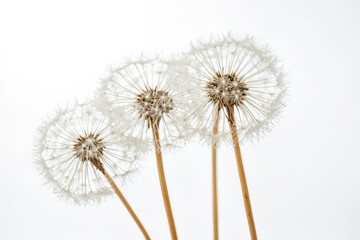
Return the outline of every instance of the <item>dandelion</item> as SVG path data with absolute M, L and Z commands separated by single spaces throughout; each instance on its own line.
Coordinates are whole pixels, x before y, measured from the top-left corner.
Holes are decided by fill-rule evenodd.
M 115 122 L 117 121 L 127 133 L 144 141 L 149 142 L 154 144 L 160 183 L 172 239 L 177 239 L 176 230 L 171 208 L 164 171 L 161 151 L 162 146 L 169 147 L 174 147 L 178 143 L 187 139 L 188 134 L 187 119 L 184 117 L 189 110 L 191 100 L 184 97 L 188 91 L 184 85 L 181 85 L 176 77 L 170 69 L 167 63 L 158 58 L 146 58 L 142 56 L 135 61 L 129 60 L 121 66 L 112 69 L 109 77 L 104 80 L 99 95 L 103 97 L 102 101 L 103 105 L 107 112 L 111 114 Z
M 111 187 L 123 203 L 143 233 L 146 239 L 150 239 L 145 229 L 119 189 L 112 179 L 124 180 L 125 177 L 135 169 L 135 164 L 138 159 L 138 154 L 128 145 L 124 143 L 128 142 L 118 137 L 113 133 L 116 131 L 107 117 L 95 109 L 90 102 L 82 104 L 75 103 L 63 109 L 58 109 L 57 113 L 42 124 L 39 128 L 39 137 L 35 147 L 35 154 L 36 162 L 41 172 L 46 178 L 51 185 L 54 191 L 59 197 L 63 197 L 77 204 L 86 204 L 90 201 L 100 202 L 105 197 L 112 194 Z
M 176 148 L 187 140 L 190 133 L 184 113 L 190 108 L 191 100 L 185 97 L 188 89 L 178 81 L 173 71 L 169 68 L 168 63 L 156 57 L 152 58 L 147 58 L 142 56 L 137 59 L 127 59 L 123 64 L 118 67 L 113 67 L 110 71 L 108 77 L 104 79 L 98 93 L 98 98 L 97 105 L 99 109 L 107 114 L 122 130 L 126 134 L 133 136 L 144 148 L 152 144 L 153 140 L 152 131 L 148 131 L 152 124 L 158 124 L 158 130 L 162 137 L 158 141 L 163 148 Z
M 238 39 L 229 34 L 207 42 L 200 41 L 192 46 L 191 51 L 184 56 L 181 69 L 184 81 L 193 85 L 192 96 L 197 97 L 196 101 L 199 105 L 196 111 L 190 112 L 193 116 L 192 127 L 198 131 L 202 138 L 209 140 L 212 145 L 213 204 L 214 224 L 214 239 L 218 239 L 216 164 L 216 145 L 221 141 L 232 141 L 234 147 L 248 222 L 252 239 L 257 239 L 255 227 L 240 149 L 239 144 L 247 140 L 254 140 L 268 132 L 284 106 L 283 99 L 285 92 L 282 69 L 279 65 L 276 58 L 267 47 L 261 47 L 257 45 L 252 37 L 246 37 L 242 39 Z

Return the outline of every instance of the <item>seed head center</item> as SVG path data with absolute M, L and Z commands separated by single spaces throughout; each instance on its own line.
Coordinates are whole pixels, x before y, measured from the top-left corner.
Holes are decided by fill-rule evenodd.
M 206 84 L 205 89 L 207 93 L 210 102 L 217 104 L 221 107 L 232 106 L 237 105 L 235 106 L 240 106 L 246 99 L 248 88 L 244 82 L 242 82 L 242 78 L 238 78 L 234 73 L 228 74 L 224 74 L 216 73 L 216 75 Z
M 145 90 L 141 93 L 137 95 L 136 102 L 137 109 L 139 113 L 139 117 L 149 121 L 158 121 L 165 113 L 169 113 L 174 107 L 173 99 L 169 95 L 167 91 L 158 90 L 156 89 L 151 89 Z
M 73 149 L 75 153 L 75 156 L 83 162 L 89 161 L 99 170 L 103 172 L 104 172 L 103 164 L 102 164 L 100 160 L 101 160 L 104 154 L 105 145 L 104 145 L 103 141 L 100 137 L 99 139 L 99 134 L 89 133 L 91 134 L 86 134 L 83 136 L 79 136 L 76 140 L 74 144 Z

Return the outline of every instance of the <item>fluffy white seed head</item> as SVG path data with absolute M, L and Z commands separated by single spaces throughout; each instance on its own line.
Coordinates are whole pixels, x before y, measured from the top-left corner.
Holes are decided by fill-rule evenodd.
M 182 73 L 183 81 L 192 86 L 192 94 L 194 98 L 194 103 L 198 104 L 197 110 L 190 113 L 193 119 L 191 123 L 192 128 L 199 133 L 202 138 L 210 142 L 221 140 L 231 142 L 230 130 L 227 122 L 228 116 L 227 109 L 234 109 L 234 115 L 240 141 L 257 139 L 262 135 L 268 132 L 284 106 L 283 99 L 286 88 L 284 84 L 282 68 L 268 47 L 259 46 L 251 36 L 239 39 L 229 34 L 216 38 L 212 38 L 208 41 L 200 41 L 196 44 L 192 44 L 191 51 L 185 54 L 177 69 Z M 213 137 L 212 131 L 217 115 L 219 119 L 219 133 Z
M 35 159 L 40 171 L 46 178 L 51 185 L 54 191 L 58 196 L 72 201 L 77 204 L 85 204 L 89 202 L 99 202 L 104 197 L 112 194 L 111 188 L 104 175 L 106 171 L 113 179 L 123 181 L 128 174 L 136 170 L 136 162 L 138 159 L 138 153 L 132 144 L 132 139 L 121 137 L 115 134 L 116 129 L 112 125 L 109 119 L 100 112 L 90 103 L 81 104 L 75 103 L 65 108 L 59 109 L 56 114 L 48 118 L 39 128 L 39 135 L 35 147 Z
M 102 84 L 98 92 L 98 100 L 104 104 L 98 104 L 100 110 L 109 114 L 114 122 L 118 126 L 127 134 L 139 139 L 140 142 L 146 143 L 149 149 L 153 149 L 153 138 L 151 128 L 151 124 L 157 124 L 159 128 L 160 142 L 163 147 L 168 148 L 176 147 L 188 138 L 189 130 L 186 114 L 192 106 L 191 101 L 184 92 L 188 92 L 189 86 L 183 84 L 168 63 L 158 57 L 148 58 L 142 56 L 135 60 L 129 59 L 117 67 L 113 67 L 110 72 L 108 78 L 102 80 Z

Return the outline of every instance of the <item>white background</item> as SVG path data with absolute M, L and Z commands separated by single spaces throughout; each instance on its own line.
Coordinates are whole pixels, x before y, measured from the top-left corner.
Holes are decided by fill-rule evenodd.
M 236 34 L 251 34 L 264 43 L 269 43 L 285 66 L 290 84 L 288 105 L 281 120 L 272 133 L 258 143 L 245 145 L 242 150 L 256 225 L 259 239 L 325 239 L 360 239 L 360 109 L 360 66 L 359 62 L 360 48 L 360 2 L 356 0 L 338 1 L 270 1 L 260 0 L 236 1 L 144 0 L 124 1 L 106 0 L 98 1 L 0 0 L 0 240 L 23 239 L 142 239 L 141 233 L 119 200 L 114 197 L 97 206 L 78 207 L 57 199 L 47 186 L 41 185 L 44 179 L 35 170 L 32 157 L 33 142 L 36 128 L 47 114 L 77 96 L 81 99 L 90 97 L 110 64 L 122 60 L 124 56 L 146 53 L 176 53 L 189 48 L 189 42 L 201 37 L 231 31 Z M 179 239 L 212 239 L 210 148 L 195 141 L 184 149 L 164 155 L 166 175 Z M 222 146 L 219 156 L 219 215 L 221 239 L 250 239 L 233 150 L 228 146 Z M 143 170 L 122 189 L 153 239 L 170 239 L 158 181 L 154 156 L 150 155 L 142 162 Z

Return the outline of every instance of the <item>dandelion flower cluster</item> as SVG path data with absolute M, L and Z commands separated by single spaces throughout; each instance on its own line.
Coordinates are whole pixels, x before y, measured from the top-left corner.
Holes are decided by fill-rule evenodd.
M 138 158 L 137 154 L 125 140 L 120 138 L 115 133 L 115 129 L 109 119 L 100 112 L 90 103 L 75 103 L 63 109 L 59 109 L 55 115 L 51 117 L 39 127 L 39 136 L 35 147 L 36 161 L 42 173 L 52 185 L 55 192 L 61 197 L 72 200 L 77 204 L 85 204 L 90 201 L 94 201 L 99 202 L 103 197 L 113 193 L 104 176 L 106 171 L 112 179 L 116 179 L 123 180 L 126 175 L 136 169 L 135 162 Z
M 102 111 L 106 111 L 112 118 L 115 123 L 120 126 L 124 133 L 132 136 L 151 145 L 153 138 L 150 128 L 152 124 L 158 124 L 159 132 L 161 136 L 160 142 L 163 147 L 176 147 L 178 143 L 187 139 L 190 129 L 187 124 L 186 114 L 192 106 L 191 98 L 187 98 L 188 87 L 183 84 L 169 65 L 169 63 L 164 61 L 157 57 L 153 58 L 147 58 L 142 56 L 134 60 L 127 59 L 121 66 L 112 68 L 108 77 L 103 80 L 102 85 L 99 91 L 99 106 Z
M 212 38 L 209 42 L 200 41 L 196 44 L 192 45 L 191 51 L 185 54 L 182 64 L 181 71 L 184 78 L 189 84 L 193 84 L 193 90 L 192 95 L 198 98 L 194 101 L 199 105 L 196 111 L 191 112 L 193 116 L 192 127 L 198 131 L 202 137 L 210 141 L 217 140 L 224 140 L 230 142 L 230 132 L 227 122 L 228 115 L 227 108 L 232 108 L 234 111 L 240 141 L 257 139 L 257 138 L 270 130 L 272 123 L 276 120 L 284 105 L 283 100 L 286 87 L 283 82 L 283 72 L 276 58 L 267 47 L 259 46 L 252 37 L 246 37 L 239 40 L 229 34 L 218 38 Z M 211 131 L 214 123 L 217 117 L 219 118 L 219 131 L 215 139 Z

